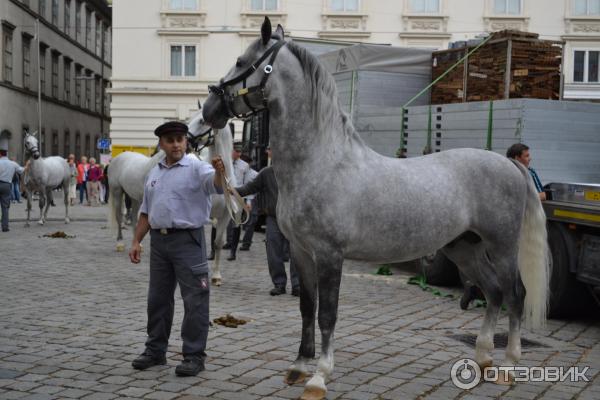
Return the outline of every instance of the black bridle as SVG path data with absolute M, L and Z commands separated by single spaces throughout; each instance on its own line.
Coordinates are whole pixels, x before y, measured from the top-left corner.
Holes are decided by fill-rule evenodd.
M 215 135 L 212 128 L 209 129 L 197 135 L 194 135 L 190 132 L 187 133 L 188 142 L 191 147 L 198 153 L 206 147 L 214 145 L 215 139 Z
M 225 104 L 229 117 L 245 118 L 255 114 L 267 108 L 267 100 L 264 90 L 268 79 L 273 69 L 273 64 L 279 51 L 286 43 L 284 40 L 279 40 L 276 44 L 270 47 L 262 56 L 240 75 L 229 80 L 222 82 L 217 86 L 213 85 L 209 85 L 209 92 L 214 94 L 221 98 Z M 263 69 L 264 74 L 258 86 L 246 87 L 246 79 L 259 69 L 257 68 L 270 56 L 268 63 Z M 251 111 L 244 113 L 236 113 L 234 109 L 234 103 L 237 98 L 241 98 L 245 104 Z M 233 94 L 226 93 L 226 88 L 234 85 L 243 81 L 243 87 Z M 260 101 L 261 105 L 257 107 L 252 105 L 249 96 L 253 96 L 258 93 L 261 96 Z

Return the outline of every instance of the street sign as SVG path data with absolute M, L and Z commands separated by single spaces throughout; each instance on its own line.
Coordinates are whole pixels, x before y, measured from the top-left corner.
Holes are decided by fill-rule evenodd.
M 110 149 L 111 139 L 109 138 L 99 138 L 97 142 L 97 149 L 102 150 L 108 150 Z

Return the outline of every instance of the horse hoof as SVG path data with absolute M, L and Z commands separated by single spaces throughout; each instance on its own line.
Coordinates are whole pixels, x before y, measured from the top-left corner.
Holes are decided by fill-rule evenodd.
M 483 360 L 477 361 L 477 363 L 481 371 L 484 371 L 485 369 L 493 366 L 493 360 L 492 358 L 488 358 Z
M 119 252 L 124 252 L 125 248 L 125 245 L 122 243 L 118 243 L 116 246 L 116 251 Z
M 308 375 L 304 372 L 296 370 L 289 370 L 286 374 L 284 381 L 287 385 L 292 385 L 302 383 L 304 382 L 307 376 Z
M 320 387 L 307 386 L 304 391 L 301 397 L 299 398 L 302 400 L 321 400 L 325 398 L 327 391 L 327 390 Z
M 65 218 L 65 224 L 69 224 L 70 223 L 70 219 L 69 218 Z
M 42 220 L 38 221 L 39 226 L 40 225 L 44 225 L 44 221 L 40 221 Z
M 211 280 L 212 284 L 216 286 L 221 286 L 222 282 L 222 279 L 220 278 L 214 278 L 214 276 Z

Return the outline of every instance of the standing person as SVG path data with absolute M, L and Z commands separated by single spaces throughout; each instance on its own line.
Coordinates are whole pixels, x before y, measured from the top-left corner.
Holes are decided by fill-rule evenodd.
M 88 171 L 87 176 L 87 188 L 88 204 L 94 206 L 99 205 L 100 201 L 99 194 L 100 196 L 100 181 L 102 177 L 102 168 L 96 164 L 96 161 L 94 157 L 91 157 Z
M 3 149 L 0 149 L 0 198 L 1 220 L 1 226 L 2 232 L 9 232 L 9 214 L 11 191 L 11 184 L 13 177 L 16 173 L 21 174 L 23 173 L 24 169 L 15 162 L 7 158 L 7 150 Z
M 12 179 L 11 194 L 11 200 L 16 203 L 21 203 L 20 179 L 19 173 L 15 173 Z M 16 162 L 16 158 L 11 156 L 10 160 L 14 162 Z
M 184 361 L 176 367 L 175 373 L 180 376 L 194 376 L 204 369 L 205 351 L 209 325 L 209 285 L 204 226 L 209 220 L 212 194 L 222 193 L 220 182 L 225 168 L 220 157 L 212 159 L 212 165 L 186 154 L 188 126 L 182 123 L 173 121 L 159 126 L 154 132 L 159 138 L 160 147 L 165 151 L 166 158 L 151 170 L 145 181 L 144 194 L 139 217 L 129 255 L 132 263 L 140 263 L 140 243 L 149 230 L 151 239 L 150 262 L 150 278 L 148 294 L 148 316 L 146 350 L 131 363 L 134 368 L 142 370 L 152 366 L 166 364 L 166 354 L 174 312 L 174 292 L 178 282 L 184 305 L 184 315 L 181 329 Z
M 287 240 L 280 230 L 276 218 L 276 209 L 278 193 L 278 189 L 276 179 L 271 165 L 262 169 L 253 181 L 243 186 L 236 188 L 240 196 L 246 196 L 250 194 L 260 194 L 261 205 L 266 215 L 266 246 L 269 271 L 274 287 L 269 293 L 273 296 L 280 295 L 286 293 L 287 278 L 284 261 L 285 255 L 285 247 L 288 243 Z M 294 297 L 299 295 L 299 279 L 293 261 L 290 264 L 290 278 L 292 289 L 291 293 Z
M 232 155 L 232 159 L 235 179 L 238 185 L 244 185 L 250 182 L 251 178 L 251 169 L 248 163 L 241 159 L 243 144 L 242 142 L 235 142 L 233 146 Z M 236 259 L 237 248 L 238 246 L 241 234 L 241 226 L 235 226 L 234 222 L 230 220 L 227 230 L 227 244 L 222 248 L 226 249 L 230 249 L 230 254 L 227 260 L 232 261 Z M 252 199 L 246 199 L 247 205 Z M 214 245 L 210 247 L 214 248 Z
M 107 204 L 109 199 L 109 189 L 108 174 L 108 170 L 109 164 L 107 163 L 104 167 L 103 171 L 103 175 L 101 183 L 104 187 L 104 196 L 101 200 L 106 204 Z
M 528 146 L 521 143 L 517 143 L 510 146 L 507 151 L 507 157 L 518 161 L 526 167 L 529 171 L 531 175 L 538 193 L 541 201 L 546 201 L 546 194 L 543 189 L 541 181 L 537 173 L 534 169 L 529 166 L 531 161 L 531 155 Z
M 84 194 L 89 206 L 89 199 L 87 193 L 87 173 L 89 169 L 89 165 L 87 161 L 87 156 L 82 156 L 79 164 L 77 168 L 78 172 L 77 183 L 79 187 L 80 204 L 84 204 L 83 203 Z
M 78 172 L 77 167 L 75 161 L 75 154 L 68 154 L 68 163 L 70 172 L 70 176 L 68 198 L 71 206 L 74 206 L 77 196 L 76 190 L 78 177 Z

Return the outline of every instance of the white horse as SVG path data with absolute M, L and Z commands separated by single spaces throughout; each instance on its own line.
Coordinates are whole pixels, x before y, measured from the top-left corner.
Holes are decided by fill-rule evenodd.
M 110 205 L 109 210 L 109 221 L 112 230 L 117 232 L 117 251 L 124 251 L 125 247 L 122 241 L 123 198 L 126 193 L 131 199 L 132 203 L 132 226 L 137 225 L 137 216 L 143 197 L 145 179 L 151 169 L 161 161 L 165 156 L 164 150 L 159 150 L 154 156 L 150 157 L 134 152 L 124 152 L 120 154 L 111 161 L 107 172 L 108 176 Z
M 203 145 L 209 147 L 209 160 L 218 155 L 223 159 L 227 180 L 230 186 L 235 187 L 236 183 L 235 177 L 233 171 L 233 164 L 231 156 L 233 148 L 233 140 L 231 132 L 227 124 L 223 129 L 215 130 L 209 134 L 210 128 L 205 125 L 202 117 L 202 113 L 198 112 L 192 119 L 189 124 L 189 130 L 192 136 L 198 138 L 204 135 L 202 139 Z M 228 223 L 233 214 L 241 213 L 242 210 L 233 203 L 231 213 L 228 209 L 225 197 L 225 195 L 211 195 L 212 208 L 211 209 L 211 220 L 216 230 L 216 234 L 214 244 L 214 261 L 212 265 L 212 283 L 217 286 L 222 285 L 222 276 L 220 272 L 220 253 L 224 242 L 224 238 Z
M 65 223 L 69 223 L 69 206 L 68 193 L 69 183 L 71 175 L 69 166 L 66 160 L 62 157 L 56 156 L 44 158 L 40 156 L 37 138 L 33 135 L 26 133 L 25 140 L 25 149 L 26 153 L 30 158 L 24 177 L 24 182 L 27 194 L 27 220 L 25 226 L 29 226 L 30 216 L 32 205 L 32 197 L 34 192 L 39 192 L 39 198 L 40 218 L 38 222 L 42 226 L 47 218 L 47 213 L 53 198 L 52 190 L 62 186 L 65 208 Z

